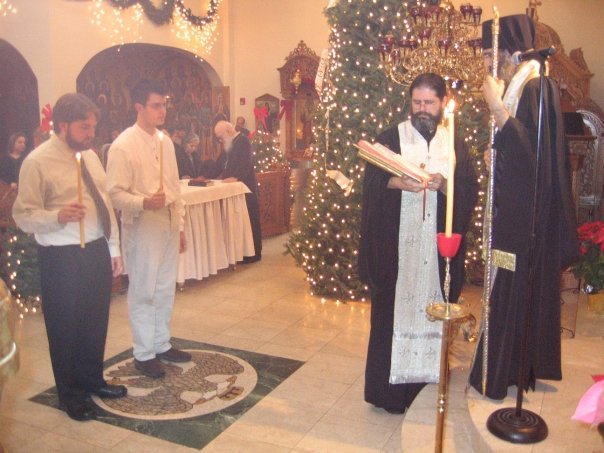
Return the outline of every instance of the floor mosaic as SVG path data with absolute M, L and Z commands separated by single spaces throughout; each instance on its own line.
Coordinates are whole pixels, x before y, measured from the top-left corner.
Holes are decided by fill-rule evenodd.
M 181 339 L 173 338 L 172 345 L 192 353 L 192 362 L 178 364 L 165 364 L 166 376 L 160 379 L 151 379 L 141 375 L 134 367 L 131 348 L 105 361 L 105 377 L 108 383 L 126 385 L 128 389 L 128 396 L 120 399 L 104 399 L 94 396 L 93 401 L 99 407 L 97 420 L 113 425 L 197 449 L 204 447 L 305 363 L 300 361 Z M 33 397 L 32 401 L 58 408 L 56 386 Z

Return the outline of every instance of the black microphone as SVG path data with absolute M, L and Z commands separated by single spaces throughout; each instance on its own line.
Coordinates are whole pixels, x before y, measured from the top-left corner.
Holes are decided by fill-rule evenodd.
M 512 61 L 517 65 L 524 61 L 535 59 L 542 60 L 546 59 L 556 53 L 556 48 L 553 46 L 549 46 L 551 47 L 540 49 L 534 50 L 530 50 L 523 52 L 514 52 L 512 55 Z

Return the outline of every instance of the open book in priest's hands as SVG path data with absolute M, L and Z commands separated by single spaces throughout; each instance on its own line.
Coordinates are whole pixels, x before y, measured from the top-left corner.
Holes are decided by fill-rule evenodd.
M 379 143 L 370 143 L 364 140 L 360 140 L 355 146 L 359 149 L 359 156 L 363 159 L 391 174 L 395 176 L 399 176 L 406 175 L 421 183 L 425 183 L 430 179 L 430 175 L 425 170 L 414 164 L 405 160 L 401 155 L 394 152 L 387 147 Z

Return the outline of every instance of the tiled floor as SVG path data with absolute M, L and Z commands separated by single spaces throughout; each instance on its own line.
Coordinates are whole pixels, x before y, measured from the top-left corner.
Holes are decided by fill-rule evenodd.
M 304 361 L 304 365 L 227 429 L 202 451 L 211 452 L 401 452 L 401 431 L 408 451 L 434 451 L 422 439 L 433 439 L 435 408 L 430 406 L 435 386 L 429 386 L 423 398 L 426 421 L 420 429 L 409 429 L 422 405 L 413 406 L 403 427 L 403 416 L 392 415 L 367 405 L 363 400 L 364 363 L 369 327 L 369 305 L 362 303 L 337 303 L 309 295 L 303 272 L 294 266 L 292 257 L 283 255 L 284 236 L 264 240 L 263 261 L 196 282 L 188 282 L 185 292 L 177 294 L 172 330 L 175 337 Z M 0 404 L 0 441 L 7 452 L 178 452 L 195 450 L 99 422 L 76 423 L 59 411 L 28 400 L 53 385 L 43 321 L 41 315 L 29 315 L 18 325 L 18 343 L 21 349 L 21 369 L 5 387 Z M 576 339 L 564 341 L 565 378 L 558 392 L 550 391 L 540 406 L 553 434 L 564 443 L 553 443 L 546 450 L 554 452 L 597 451 L 598 439 L 596 432 L 568 419 L 580 395 L 592 374 L 604 374 L 604 319 L 586 314 L 580 306 Z M 111 357 L 131 347 L 125 297 L 119 295 L 112 302 L 106 357 Z M 456 339 L 457 351 L 452 365 L 455 369 L 467 366 L 472 346 Z M 547 451 L 529 446 L 501 445 L 494 447 L 483 441 L 474 451 Z M 462 390 L 463 383 L 454 370 L 451 389 L 462 410 L 467 401 Z M 468 443 L 452 442 L 445 451 L 473 451 Z

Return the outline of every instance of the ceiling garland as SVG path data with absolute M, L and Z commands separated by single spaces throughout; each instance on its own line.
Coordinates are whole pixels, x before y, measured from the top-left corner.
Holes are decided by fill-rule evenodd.
M 154 24 L 160 26 L 171 22 L 176 7 L 188 22 L 200 28 L 213 23 L 216 20 L 218 7 L 220 0 L 210 0 L 210 2 L 205 16 L 198 16 L 192 13 L 191 9 L 186 7 L 183 0 L 163 0 L 163 6 L 155 6 L 152 0 L 105 0 L 114 8 L 126 9 L 138 4 L 142 7 L 145 14 Z

